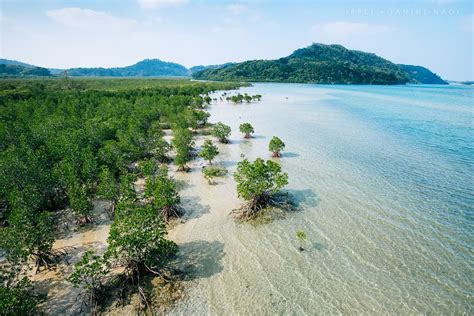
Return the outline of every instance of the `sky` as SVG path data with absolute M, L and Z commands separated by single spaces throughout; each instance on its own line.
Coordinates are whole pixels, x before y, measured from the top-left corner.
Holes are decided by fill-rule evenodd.
M 40 0 L 0 0 L 0 57 L 52 68 L 128 66 L 146 58 L 157 58 L 182 64 L 187 67 L 257 59 L 274 59 L 289 55 L 295 50 L 313 43 L 340 44 L 348 48 L 371 52 L 397 63 L 422 65 L 439 74 L 442 78 L 452 80 L 474 80 L 473 60 L 474 40 L 474 0 L 378 0 L 353 1 L 331 0 L 246 0 L 241 1 L 211 0 L 105 0 L 98 1 Z

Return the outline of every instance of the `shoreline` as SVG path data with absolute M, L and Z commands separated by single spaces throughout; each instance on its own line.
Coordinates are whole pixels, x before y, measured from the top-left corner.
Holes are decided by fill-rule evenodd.
M 232 175 L 235 166 L 234 162 L 230 161 L 229 146 L 237 146 L 238 142 L 224 144 L 216 143 L 221 153 L 215 160 L 215 166 L 224 166 L 229 172 L 223 177 L 217 178 L 214 185 L 209 185 L 201 172 L 201 167 L 208 165 L 202 158 L 196 157 L 188 164 L 190 168 L 188 172 L 177 171 L 177 167 L 172 163 L 167 164 L 171 176 L 175 179 L 181 199 L 180 207 L 184 210 L 184 215 L 169 224 L 168 229 L 168 238 L 178 244 L 178 253 L 172 261 L 173 267 L 185 273 L 183 284 L 185 292 L 192 291 L 193 283 L 204 275 L 212 275 L 219 270 L 218 266 L 205 267 L 202 261 L 211 260 L 216 255 L 213 251 L 221 252 L 223 247 L 222 235 L 210 234 L 208 228 L 214 226 L 233 224 L 233 219 L 229 213 L 241 203 L 236 194 L 235 185 Z M 67 210 L 63 210 L 56 221 L 63 223 L 58 232 L 59 237 L 54 241 L 53 250 L 68 249 L 68 252 L 56 269 L 40 271 L 36 274 L 30 274 L 30 278 L 35 282 L 37 290 L 47 293 L 48 298 L 39 305 L 40 311 L 54 315 L 68 313 L 81 313 L 82 301 L 77 299 L 81 292 L 80 288 L 75 288 L 65 279 L 72 271 L 74 265 L 85 251 L 90 249 L 101 255 L 107 247 L 108 234 L 112 221 L 106 211 L 108 202 L 100 200 L 94 200 L 94 223 L 85 227 L 78 227 L 72 214 Z M 107 313 L 133 312 L 134 306 L 129 304 L 119 308 L 115 307 L 106 309 Z M 195 148 L 199 149 L 205 139 L 215 139 L 211 136 L 205 136 L 198 133 L 192 137 L 195 142 Z M 138 196 L 143 195 L 144 185 L 144 178 L 138 178 L 133 184 Z M 196 248 L 211 247 L 212 251 L 203 256 L 196 255 Z M 170 143 L 172 136 L 170 130 L 165 130 L 164 139 Z M 186 299 L 185 295 L 177 300 L 176 306 Z

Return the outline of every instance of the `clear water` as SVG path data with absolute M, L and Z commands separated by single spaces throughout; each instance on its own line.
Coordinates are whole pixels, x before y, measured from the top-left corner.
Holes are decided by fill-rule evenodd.
M 269 158 L 268 141 L 274 134 L 283 139 L 287 146 L 280 163 L 289 176 L 290 183 L 287 189 L 298 201 L 301 211 L 268 224 L 257 226 L 236 224 L 223 208 L 219 216 L 207 211 L 189 220 L 176 234 L 185 233 L 207 241 L 184 244 L 183 251 L 201 251 L 203 268 L 190 286 L 188 298 L 180 303 L 173 312 L 179 314 L 191 313 L 214 314 L 326 314 L 330 313 L 395 314 L 430 313 L 439 314 L 472 314 L 474 286 L 473 234 L 474 222 L 474 159 L 473 88 L 464 86 L 332 86 L 284 84 L 256 84 L 240 91 L 264 96 L 260 103 L 235 105 L 224 102 L 211 106 L 211 122 L 222 121 L 231 126 L 233 143 L 222 149 L 221 161 L 233 172 L 241 152 L 252 159 L 258 157 Z M 216 186 L 199 198 L 202 204 L 212 204 L 211 198 L 235 200 L 235 185 L 229 177 L 224 183 Z M 256 128 L 256 138 L 246 142 L 238 132 L 238 124 L 249 121 Z M 304 252 L 298 252 L 295 232 L 298 228 L 304 230 L 308 237 Z

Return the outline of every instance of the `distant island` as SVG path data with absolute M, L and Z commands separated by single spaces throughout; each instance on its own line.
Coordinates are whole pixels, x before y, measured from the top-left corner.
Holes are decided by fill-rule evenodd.
M 305 48 L 298 49 L 289 56 L 274 60 L 255 60 L 236 63 L 228 63 L 220 65 L 194 66 L 189 69 L 182 65 L 157 59 L 146 59 L 131 66 L 107 68 L 100 67 L 90 68 L 48 69 L 12 60 L 0 59 L 0 77 L 58 76 L 97 77 L 191 77 L 200 80 L 223 81 L 272 82 L 335 84 L 404 84 L 408 83 L 421 84 L 449 84 L 426 67 L 410 65 L 396 64 L 374 54 L 355 50 L 350 50 L 340 45 L 328 45 L 315 43 Z
M 308 47 L 296 50 L 291 55 L 275 60 L 256 60 L 233 64 L 218 68 L 210 68 L 194 73 L 193 78 L 202 80 L 225 81 L 285 82 L 303 83 L 338 84 L 401 84 L 412 83 L 435 84 L 448 84 L 444 80 L 424 67 L 407 65 L 397 65 L 372 53 L 350 50 L 340 45 L 313 44 Z

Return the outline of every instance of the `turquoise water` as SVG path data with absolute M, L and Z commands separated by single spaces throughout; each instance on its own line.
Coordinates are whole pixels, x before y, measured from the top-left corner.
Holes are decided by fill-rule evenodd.
M 194 295 L 176 309 L 177 314 L 193 311 L 214 314 L 319 314 L 324 313 L 401 314 L 424 313 L 447 314 L 472 314 L 474 286 L 473 234 L 474 214 L 474 121 L 473 88 L 464 86 L 333 86 L 285 84 L 256 84 L 240 91 L 264 96 L 261 102 L 238 105 L 223 102 L 213 105 L 210 111 L 212 122 L 222 121 L 231 126 L 233 143 L 221 155 L 222 162 L 233 171 L 241 153 L 252 159 L 259 157 L 269 158 L 267 144 L 272 135 L 277 135 L 288 144 L 280 163 L 290 176 L 287 190 L 299 204 L 301 211 L 265 225 L 256 226 L 236 224 L 228 217 L 214 229 L 216 238 L 223 248 L 218 271 L 196 283 Z M 238 124 L 249 121 L 256 128 L 256 138 L 246 142 L 238 132 Z M 305 253 L 298 251 L 294 232 L 302 228 L 308 236 Z

